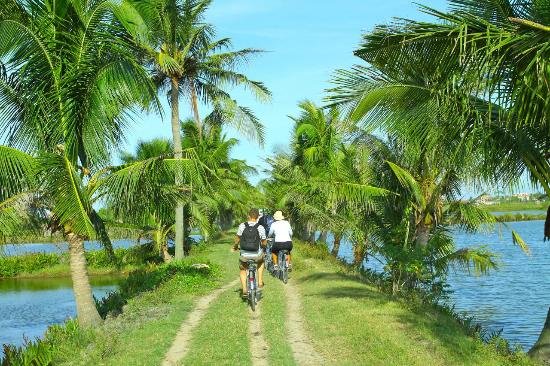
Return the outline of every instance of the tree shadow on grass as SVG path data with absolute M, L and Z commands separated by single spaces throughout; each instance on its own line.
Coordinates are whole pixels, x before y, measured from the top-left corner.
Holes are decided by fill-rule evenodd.
M 320 273 L 315 273 L 295 279 L 299 284 L 321 281 L 348 281 L 361 284 L 366 286 L 368 285 L 356 276 L 343 273 L 339 272 L 333 273 L 335 272 L 318 272 Z
M 315 295 L 320 296 L 327 298 L 345 298 L 361 300 L 362 299 L 367 299 L 372 302 L 375 302 L 380 304 L 385 303 L 389 300 L 384 297 L 386 296 L 374 291 L 367 288 L 361 288 L 350 286 L 344 286 L 340 287 L 333 287 L 321 292 L 320 292 Z
M 355 276 L 342 273 L 317 273 L 296 279 L 299 284 L 314 290 L 319 282 L 328 283 L 329 285 L 334 281 L 334 285 L 322 290 L 306 296 L 320 296 L 329 299 L 341 298 L 358 299 L 367 299 L 381 305 L 382 304 L 392 300 L 388 296 L 370 287 L 360 279 Z M 347 282 L 348 284 L 339 285 L 335 282 Z
M 454 361 L 458 361 L 466 363 L 470 363 L 476 361 L 476 345 L 473 338 L 469 337 L 463 328 L 459 325 L 457 321 L 444 314 L 438 314 L 436 310 L 432 309 L 417 310 L 409 310 L 396 316 L 397 321 L 404 325 L 407 331 L 411 333 L 411 340 L 417 342 L 419 346 L 423 346 L 428 352 L 433 352 L 439 347 L 444 348 L 447 354 L 451 356 Z M 434 338 L 438 340 L 437 344 L 424 335 L 427 332 Z

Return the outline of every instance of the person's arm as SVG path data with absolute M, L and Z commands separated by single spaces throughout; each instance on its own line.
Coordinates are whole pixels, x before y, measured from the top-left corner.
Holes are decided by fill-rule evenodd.
M 244 230 L 244 224 L 240 224 L 237 231 L 232 249 L 234 251 L 239 250 L 240 238 Z
M 232 249 L 233 251 L 237 251 L 239 249 L 240 237 L 241 236 L 235 236 L 234 243 Z
M 266 246 L 267 240 L 265 230 L 263 226 L 259 226 L 258 229 L 258 231 L 260 235 L 261 242 L 261 246 L 265 248 Z
M 293 232 L 289 222 L 287 220 L 288 232 L 289 235 L 291 239 L 292 238 Z

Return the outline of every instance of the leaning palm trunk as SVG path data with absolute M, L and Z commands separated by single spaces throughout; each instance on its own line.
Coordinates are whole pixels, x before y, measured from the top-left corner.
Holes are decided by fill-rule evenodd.
M 174 156 L 177 160 L 182 158 L 182 147 L 179 117 L 179 79 L 174 76 L 171 80 L 171 123 L 173 140 Z M 180 259 L 184 257 L 184 231 L 183 222 L 184 218 L 183 216 L 184 206 L 182 202 L 178 202 L 175 211 L 175 258 Z M 180 174 L 176 174 L 176 185 L 181 185 L 183 182 Z
M 79 324 L 88 327 L 92 327 L 101 323 L 101 319 L 98 312 L 94 301 L 87 271 L 86 258 L 85 260 L 83 238 L 73 233 L 68 233 L 66 236 L 69 246 L 70 260 L 70 267 L 74 293 L 77 309 L 77 315 Z
M 342 237 L 341 234 L 335 234 L 334 237 L 334 242 L 333 247 L 331 253 L 334 257 L 336 257 L 338 256 L 341 240 Z
M 550 240 L 550 206 L 547 211 L 547 213 L 544 228 L 544 241 L 549 240 Z
M 543 363 L 550 363 L 550 308 L 543 328 L 536 343 L 534 345 L 528 352 L 529 356 Z

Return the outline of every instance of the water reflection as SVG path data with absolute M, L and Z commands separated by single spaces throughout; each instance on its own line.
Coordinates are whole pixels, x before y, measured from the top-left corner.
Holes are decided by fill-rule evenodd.
M 67 318 L 76 316 L 76 308 L 70 278 L 50 278 L 46 279 L 0 279 L 0 344 L 9 343 L 19 345 L 23 344 L 24 337 L 31 339 L 41 337 L 50 324 L 63 323 Z M 114 276 L 93 276 L 91 280 L 94 295 L 98 298 L 102 297 L 109 292 L 115 290 L 122 278 Z

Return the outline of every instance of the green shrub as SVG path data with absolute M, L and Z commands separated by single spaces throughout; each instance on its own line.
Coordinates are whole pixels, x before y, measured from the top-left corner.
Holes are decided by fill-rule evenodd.
M 30 273 L 59 264 L 60 262 L 60 255 L 53 253 L 46 254 L 44 253 L 35 253 L 31 254 L 27 254 L 20 256 L 0 257 L 0 277 L 12 277 L 22 273 Z
M 19 347 L 3 344 L 3 357 L 1 365 L 4 366 L 21 366 L 34 365 L 47 366 L 52 365 L 53 353 L 53 346 L 49 343 L 41 340 L 33 341 L 25 340 L 25 344 Z
M 191 266 L 191 264 L 184 261 L 178 261 L 165 264 L 139 269 L 131 272 L 126 280 L 121 283 L 118 291 L 112 292 L 99 301 L 96 298 L 96 305 L 101 316 L 104 318 L 109 314 L 116 316 L 121 313 L 123 307 L 127 301 L 141 293 L 155 289 L 161 284 L 172 279 L 178 283 L 178 291 L 193 292 L 205 284 L 212 285 L 214 279 L 219 275 L 219 268 L 210 264 L 208 268 L 196 268 Z

